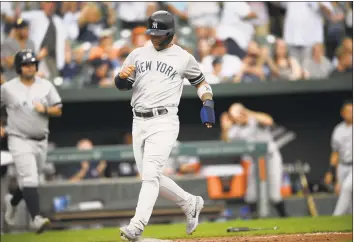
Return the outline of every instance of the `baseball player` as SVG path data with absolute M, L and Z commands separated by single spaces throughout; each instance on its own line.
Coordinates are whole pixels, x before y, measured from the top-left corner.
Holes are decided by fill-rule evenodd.
M 2 133 L 8 135 L 8 147 L 13 158 L 18 176 L 18 182 L 19 186 L 11 198 L 6 201 L 5 221 L 10 225 L 14 225 L 14 220 L 16 211 L 16 207 L 23 198 L 33 221 L 33 225 L 37 233 L 41 233 L 50 223 L 49 219 L 41 216 L 40 211 L 38 190 L 39 180 L 39 176 L 46 160 L 48 133 L 48 120 L 50 116 L 58 117 L 62 115 L 61 107 L 62 109 L 61 99 L 56 89 L 48 80 L 42 79 L 36 76 L 38 68 L 38 62 L 33 51 L 29 49 L 25 49 L 18 52 L 15 56 L 15 68 L 19 76 L 7 82 L 1 86 L 1 106 L 5 106 L 8 115 L 6 128 L 1 127 Z
M 148 28 L 146 33 L 151 36 L 151 42 L 146 45 L 131 52 L 125 61 L 121 70 L 115 78 L 115 85 L 120 90 L 133 90 L 131 103 L 133 115 L 133 126 L 132 130 L 134 155 L 138 170 L 141 175 L 142 183 L 135 215 L 131 220 L 130 224 L 120 229 L 122 238 L 131 241 L 137 240 L 142 233 L 150 218 L 154 205 L 159 194 L 180 206 L 185 213 L 187 222 L 186 230 L 187 234 L 193 234 L 198 224 L 198 218 L 204 203 L 203 198 L 191 195 L 178 186 L 174 181 L 162 174 L 163 168 L 177 139 L 179 131 L 179 119 L 177 113 L 183 87 L 183 79 L 187 78 L 191 84 L 197 88 L 197 93 L 203 104 L 200 114 L 202 122 L 207 128 L 211 128 L 215 121 L 214 105 L 212 89 L 206 81 L 194 57 L 177 45 L 172 43 L 175 31 L 175 24 L 173 15 L 166 11 L 157 11 L 148 18 Z
M 287 216 L 284 203 L 281 194 L 282 170 L 282 158 L 277 146 L 270 132 L 267 128 L 273 125 L 273 120 L 271 116 L 265 113 L 255 112 L 245 108 L 242 104 L 236 103 L 229 107 L 229 114 L 231 119 L 234 123 L 228 131 L 228 140 L 234 140 L 239 139 L 251 142 L 267 142 L 268 146 L 268 153 L 266 158 L 267 162 L 267 173 L 269 188 L 269 197 L 278 213 L 282 218 Z M 256 205 L 257 197 L 256 176 L 255 167 L 252 163 L 251 165 L 248 178 L 245 200 L 249 205 L 253 218 L 257 218 L 257 207 Z M 247 157 L 252 161 L 251 158 Z
M 353 192 L 352 188 L 353 170 L 352 149 L 353 145 L 352 140 L 353 139 L 352 134 L 352 115 L 353 115 L 352 111 L 353 107 L 352 102 L 345 102 L 341 109 L 341 114 L 343 121 L 336 125 L 332 134 L 331 142 L 332 152 L 330 158 L 330 169 L 326 176 L 326 182 L 329 183 L 336 182 L 337 192 L 339 191 L 339 196 L 333 215 L 338 216 L 352 213 L 352 198 Z

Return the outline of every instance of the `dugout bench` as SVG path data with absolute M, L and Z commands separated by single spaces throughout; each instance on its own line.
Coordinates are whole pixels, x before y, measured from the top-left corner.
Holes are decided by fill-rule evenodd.
M 85 223 L 90 220 L 112 219 L 125 219 L 133 216 L 136 203 L 141 184 L 137 177 L 132 180 L 121 178 L 117 180 L 113 179 L 106 179 L 99 181 L 95 180 L 91 181 L 87 180 L 76 183 L 68 183 L 62 182 L 58 185 L 50 182 L 41 186 L 40 191 L 42 199 L 41 204 L 46 204 L 44 209 L 41 205 L 41 210 L 49 211 L 53 202 L 53 197 L 67 194 L 69 189 L 75 189 L 70 192 L 74 197 L 77 196 L 76 201 L 82 196 L 93 191 L 114 191 L 121 190 L 115 198 L 109 197 L 110 202 L 106 204 L 104 209 L 95 211 L 65 211 L 54 213 L 52 215 L 53 222 L 59 225 L 69 222 Z M 267 217 L 269 213 L 269 205 L 267 191 L 266 163 L 265 156 L 267 149 L 267 144 L 258 142 L 252 143 L 241 141 L 226 142 L 220 141 L 203 141 L 199 142 L 183 142 L 177 147 L 172 150 L 171 156 L 185 155 L 190 156 L 198 156 L 203 163 L 203 159 L 211 158 L 234 157 L 246 154 L 257 160 L 256 168 L 259 175 L 257 179 L 259 199 L 258 200 L 258 211 L 259 217 Z M 48 153 L 48 161 L 54 163 L 65 163 L 80 162 L 84 160 L 129 160 L 134 161 L 133 150 L 131 145 L 115 145 L 113 146 L 97 146 L 91 150 L 85 151 L 80 151 L 75 148 L 58 148 Z M 208 216 L 214 216 L 223 210 L 223 204 L 221 198 L 218 202 L 216 197 L 211 194 L 207 184 L 212 178 L 199 177 L 194 179 L 204 180 L 203 188 L 196 186 L 195 180 L 192 186 L 187 180 L 180 179 L 176 182 L 190 192 L 197 195 L 203 195 L 204 198 L 209 198 L 209 203 L 203 211 Z M 167 216 L 184 216 L 179 208 L 168 206 L 160 205 L 158 200 L 151 220 L 160 220 Z M 116 205 L 118 203 L 134 205 L 119 209 Z M 135 192 L 128 194 L 127 190 Z M 105 185 L 107 187 L 97 187 Z M 201 190 L 205 194 L 200 194 Z M 239 194 L 241 199 L 243 194 Z M 96 188 L 92 188 L 93 184 Z

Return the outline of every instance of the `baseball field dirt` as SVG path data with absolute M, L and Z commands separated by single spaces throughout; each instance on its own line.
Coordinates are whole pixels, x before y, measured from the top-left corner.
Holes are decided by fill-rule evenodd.
M 259 241 L 266 242 L 303 242 L 339 242 L 352 241 L 353 235 L 352 233 L 314 233 L 310 234 L 303 234 L 281 235 L 275 235 L 253 236 L 243 236 L 223 237 L 192 239 L 187 239 L 173 240 L 173 242 L 232 242 L 261 242 Z

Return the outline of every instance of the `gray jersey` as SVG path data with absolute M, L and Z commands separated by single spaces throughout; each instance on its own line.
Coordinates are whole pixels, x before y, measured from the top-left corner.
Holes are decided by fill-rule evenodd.
M 331 144 L 332 148 L 332 150 L 339 153 L 339 161 L 342 162 L 346 163 L 353 162 L 352 159 L 352 125 L 349 126 L 343 121 L 336 126 L 332 134 Z
M 149 109 L 159 107 L 177 107 L 179 104 L 183 88 L 183 79 L 187 78 L 192 85 L 196 85 L 203 81 L 204 77 L 195 58 L 181 47 L 174 45 L 166 49 L 159 51 L 155 50 L 151 42 L 145 46 L 134 50 L 127 58 L 123 64 L 123 68 L 128 65 L 132 65 L 136 66 L 135 73 L 128 78 L 133 84 L 133 93 L 131 102 L 131 106 L 136 109 Z
M 251 117 L 246 125 L 234 125 L 229 129 L 228 134 L 228 139 L 233 140 L 244 140 L 250 142 L 264 142 L 268 144 L 268 152 L 271 153 L 279 150 L 278 149 L 277 146 L 270 131 L 267 127 L 263 127 L 259 124 L 255 118 Z
M 27 138 L 40 138 L 49 133 L 48 126 L 48 116 L 38 113 L 34 108 L 33 102 L 39 102 L 46 106 L 61 105 L 61 99 L 56 89 L 52 83 L 47 80 L 35 77 L 35 82 L 30 86 L 26 86 L 21 82 L 19 78 L 15 78 L 7 82 L 1 86 L 1 106 L 6 106 L 8 117 L 6 131 L 10 136 L 11 134 Z

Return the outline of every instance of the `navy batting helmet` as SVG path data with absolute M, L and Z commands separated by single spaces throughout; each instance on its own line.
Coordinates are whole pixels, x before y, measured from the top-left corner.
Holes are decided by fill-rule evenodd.
M 23 49 L 25 50 L 21 50 L 15 54 L 15 69 L 18 74 L 21 74 L 21 66 L 25 64 L 33 63 L 36 64 L 36 68 L 38 71 L 38 66 L 39 62 L 37 59 L 35 54 L 33 50 L 29 49 Z
M 157 11 L 150 16 L 148 20 L 148 29 L 146 30 L 146 34 L 154 36 L 166 36 L 166 38 L 158 45 L 162 48 L 168 45 L 172 40 L 174 36 L 175 32 L 175 25 L 174 16 L 170 13 L 167 11 Z

